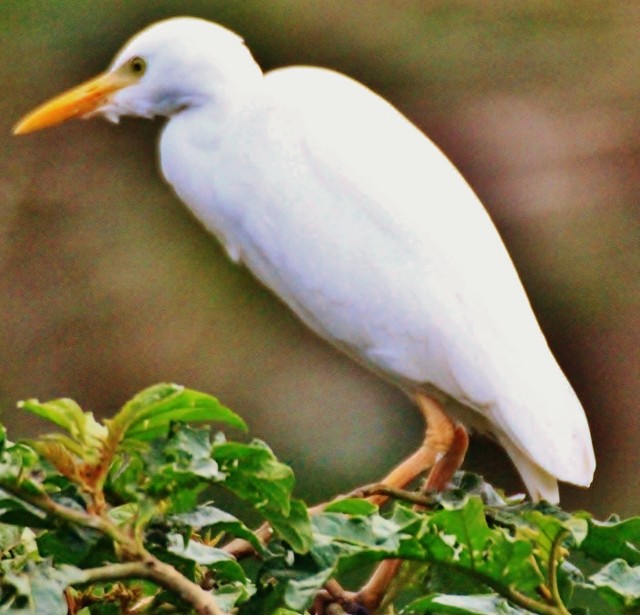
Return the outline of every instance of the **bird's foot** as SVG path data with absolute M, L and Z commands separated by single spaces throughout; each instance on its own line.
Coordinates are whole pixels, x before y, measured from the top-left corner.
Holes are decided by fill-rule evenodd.
M 313 615 L 373 615 L 374 611 L 369 609 L 361 600 L 360 594 L 344 590 L 337 581 L 331 580 L 326 585 L 324 589 L 318 593 L 314 602 L 312 609 Z

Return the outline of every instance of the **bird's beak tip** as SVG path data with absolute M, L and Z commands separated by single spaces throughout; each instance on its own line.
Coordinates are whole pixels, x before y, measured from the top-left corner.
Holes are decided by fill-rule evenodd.
M 12 135 L 24 135 L 51 126 L 61 123 L 70 119 L 89 115 L 101 107 L 107 99 L 109 95 L 131 83 L 117 74 L 106 73 L 82 84 L 44 103 L 23 117 L 13 128 Z
M 33 129 L 30 129 L 28 123 L 25 118 L 16 123 L 13 127 L 11 132 L 13 136 L 18 136 L 26 134 L 33 131 Z

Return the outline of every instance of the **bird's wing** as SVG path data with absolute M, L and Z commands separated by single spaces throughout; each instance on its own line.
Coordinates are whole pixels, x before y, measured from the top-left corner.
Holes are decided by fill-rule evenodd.
M 549 474 L 576 484 L 589 485 L 596 465 L 588 425 L 580 403 L 547 346 L 513 265 L 490 219 L 472 191 L 444 155 L 402 117 L 387 121 L 395 110 L 383 107 L 387 104 L 378 98 L 379 110 L 365 91 L 372 115 L 380 113 L 380 120 L 363 116 L 364 103 L 353 98 L 351 123 L 365 127 L 350 140 L 328 120 L 308 149 L 317 152 L 321 143 L 342 137 L 343 148 L 323 157 L 331 163 L 322 170 L 340 178 L 334 184 L 342 185 L 348 173 L 357 186 L 370 185 L 373 178 L 383 176 L 377 183 L 377 202 L 390 217 L 380 223 L 390 225 L 407 244 L 408 252 L 423 267 L 425 284 L 421 285 L 420 272 L 413 272 L 412 281 L 424 291 L 406 299 L 416 301 L 429 321 L 429 334 L 448 363 L 435 368 L 435 373 L 451 375 L 458 385 L 462 399 L 483 413 L 497 428 L 500 441 L 512 443 L 508 448 L 515 462 L 531 477 L 537 474 L 540 489 L 550 497 Z M 305 132 L 308 140 L 320 123 L 310 117 Z M 515 450 L 532 459 L 527 470 Z M 413 332 L 425 331 L 412 318 L 409 322 Z M 367 143 L 366 124 L 372 132 Z M 363 149 L 378 151 L 367 156 Z M 383 160 L 369 159 L 379 154 Z M 383 144 L 382 150 L 371 138 Z M 404 311 L 415 316 L 415 310 Z
M 215 176 L 217 212 L 204 202 L 201 217 L 245 263 L 313 329 L 356 358 L 404 385 L 430 383 L 480 412 L 498 435 L 547 472 L 569 482 L 588 484 L 593 471 L 593 454 L 584 412 L 549 351 L 504 246 L 478 199 L 444 155 L 394 108 L 360 84 L 329 70 L 298 67 L 278 70 L 266 75 L 267 101 L 240 115 L 236 129 L 230 129 L 210 172 Z

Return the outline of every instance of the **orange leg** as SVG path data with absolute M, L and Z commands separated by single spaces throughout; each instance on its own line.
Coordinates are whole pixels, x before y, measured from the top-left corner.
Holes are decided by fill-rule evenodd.
M 423 487 L 423 491 L 440 491 L 444 489 L 462 463 L 468 446 L 468 436 L 464 427 L 455 424 L 443 411 L 440 405 L 433 399 L 421 393 L 416 393 L 416 401 L 427 422 L 426 438 L 420 449 L 392 471 L 382 482 L 392 487 L 403 488 L 421 473 L 431 467 L 430 472 Z M 401 562 L 400 560 L 386 560 L 381 563 L 354 600 L 372 613 L 379 607 L 390 584 L 396 574 Z M 381 503 L 385 498 L 381 496 L 376 498 L 376 503 Z
M 431 472 L 422 489 L 440 491 L 444 489 L 456 470 L 460 467 L 467 449 L 468 439 L 466 432 L 463 427 L 455 424 L 444 412 L 439 403 L 432 398 L 422 393 L 416 393 L 415 399 L 427 423 L 425 440 L 419 449 L 395 468 L 380 482 L 388 486 L 396 488 L 404 488 L 422 473 L 431 468 Z M 388 496 L 374 496 L 370 499 L 378 504 L 383 504 Z

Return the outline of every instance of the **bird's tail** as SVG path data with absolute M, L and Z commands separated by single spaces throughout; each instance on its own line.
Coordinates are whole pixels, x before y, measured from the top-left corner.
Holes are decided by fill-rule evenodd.
M 507 437 L 498 436 L 498 440 L 511 458 L 523 481 L 531 497 L 535 502 L 543 499 L 554 504 L 559 502 L 559 495 L 558 482 L 555 477 L 534 462 L 509 441 Z

